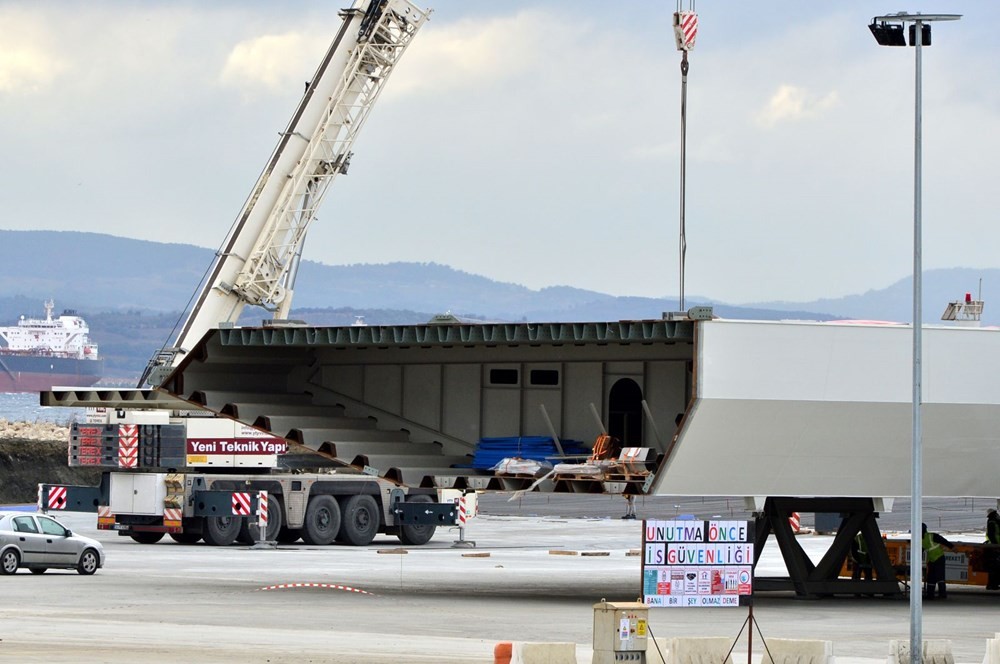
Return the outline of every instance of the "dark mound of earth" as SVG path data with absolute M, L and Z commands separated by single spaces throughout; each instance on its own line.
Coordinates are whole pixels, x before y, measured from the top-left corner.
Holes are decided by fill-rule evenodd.
M 100 482 L 100 470 L 95 468 L 68 467 L 66 439 L 48 441 L 23 438 L 1 438 L 0 443 L 0 504 L 36 503 L 39 483 L 86 485 L 95 486 Z

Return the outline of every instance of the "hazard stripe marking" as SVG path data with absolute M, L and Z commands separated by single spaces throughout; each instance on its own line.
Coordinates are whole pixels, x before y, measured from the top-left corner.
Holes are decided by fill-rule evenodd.
M 280 590 L 298 588 L 317 588 L 338 590 L 374 596 L 374 594 L 364 590 L 348 586 L 335 584 L 319 583 L 291 583 L 289 584 L 280 584 L 262 587 L 258 589 L 259 591 Z

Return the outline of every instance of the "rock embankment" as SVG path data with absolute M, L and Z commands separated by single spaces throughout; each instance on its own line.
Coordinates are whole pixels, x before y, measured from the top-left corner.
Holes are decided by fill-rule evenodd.
M 35 503 L 37 498 L 37 487 L 39 483 L 94 485 L 99 484 L 100 472 L 97 468 L 68 467 L 69 427 L 47 422 L 11 422 L 0 418 L 0 504 Z

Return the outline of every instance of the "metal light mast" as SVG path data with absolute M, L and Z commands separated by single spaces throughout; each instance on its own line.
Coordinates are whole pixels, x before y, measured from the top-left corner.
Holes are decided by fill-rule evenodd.
M 679 296 L 678 311 L 684 311 L 684 287 L 686 244 L 685 228 L 686 158 L 686 117 L 687 95 L 687 77 L 689 69 L 688 52 L 693 50 L 697 33 L 698 21 L 694 6 L 694 0 L 689 0 L 688 10 L 681 10 L 682 0 L 678 0 L 677 9 L 672 18 L 677 49 L 682 52 L 681 67 L 681 102 L 680 185 L 679 254 Z

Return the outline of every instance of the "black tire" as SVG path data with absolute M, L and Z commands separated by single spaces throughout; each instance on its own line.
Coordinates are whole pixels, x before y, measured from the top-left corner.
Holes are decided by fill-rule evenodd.
M 318 495 L 310 498 L 306 511 L 305 518 L 301 534 L 303 541 L 308 544 L 323 545 L 331 544 L 336 538 L 341 526 L 341 512 L 338 503 L 331 495 Z
M 268 524 L 265 536 L 265 540 L 270 541 L 276 541 L 279 532 L 283 526 L 283 518 L 282 505 L 278 496 L 268 493 Z M 253 522 L 248 518 L 243 520 L 237 540 L 242 543 L 251 545 L 258 541 L 260 535 L 259 526 L 256 525 L 256 521 Z
M 48 568 L 44 567 L 32 567 L 28 570 L 33 574 L 42 574 L 46 572 Z
M 17 553 L 17 549 L 8 549 L 0 554 L 0 574 L 13 574 L 21 564 L 21 554 Z
M 287 544 L 293 543 L 299 540 L 302 536 L 302 530 L 300 529 L 290 528 L 283 526 L 279 531 L 276 537 L 276 541 L 280 543 Z
M 77 567 L 78 573 L 82 575 L 93 575 L 99 567 L 100 563 L 100 559 L 96 551 L 88 548 L 82 554 Z
M 206 544 L 214 546 L 228 546 L 235 542 L 240 530 L 242 518 L 233 516 L 221 516 L 217 517 L 205 517 L 204 524 L 202 531 L 202 536 Z
M 406 545 L 422 545 L 427 543 L 434 536 L 437 526 L 433 524 L 423 524 L 419 525 L 404 525 L 399 527 L 399 531 L 397 536 L 401 542 Z M 414 495 L 405 502 L 412 503 L 432 503 L 434 502 L 430 496 L 426 495 Z
M 202 536 L 200 533 L 183 532 L 181 533 L 169 533 L 169 537 L 178 544 L 190 545 L 195 544 L 201 540 Z
M 364 546 L 371 543 L 377 534 L 381 523 L 379 505 L 371 495 L 356 495 L 347 499 L 342 506 L 342 523 L 336 539 L 340 542 L 355 546 Z
M 238 534 L 237 533 L 236 542 L 247 545 L 252 545 L 257 541 L 258 529 L 255 522 L 252 523 L 250 518 L 242 518 Z
M 164 533 L 158 532 L 134 532 L 129 535 L 136 542 L 142 544 L 154 544 L 160 541 L 164 537 Z
M 20 564 L 20 556 L 17 550 L 11 548 L 0 554 L 0 574 L 5 575 L 10 575 L 16 572 Z

